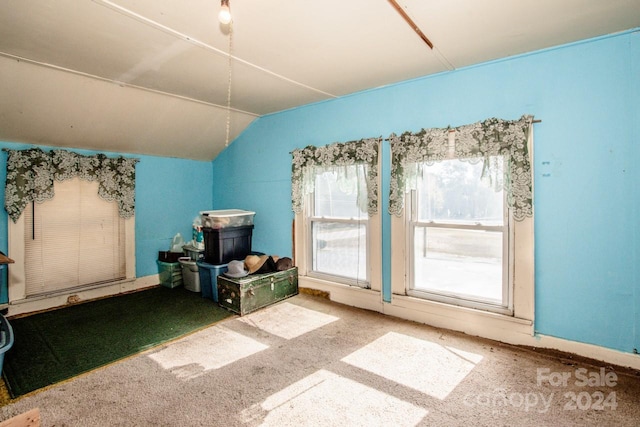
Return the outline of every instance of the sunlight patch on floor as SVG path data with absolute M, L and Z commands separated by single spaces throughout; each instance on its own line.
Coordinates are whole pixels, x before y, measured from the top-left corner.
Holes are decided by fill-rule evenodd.
M 466 376 L 472 371 L 476 364 L 482 360 L 482 356 L 476 354 L 448 348 L 438 344 L 394 332 L 390 332 L 371 343 L 343 358 L 344 362 L 439 399 L 445 399 Z
M 333 316 L 286 302 L 283 302 L 269 307 L 242 317 L 237 320 L 258 328 L 269 333 L 285 339 L 292 339 L 331 323 L 340 319 Z
M 186 380 L 198 377 L 211 370 L 217 369 L 259 352 L 270 347 L 252 339 L 221 326 L 214 326 L 175 342 L 161 350 L 147 355 L 163 368 L 172 372 L 177 378 Z
M 413 426 L 420 422 L 429 412 L 425 409 L 414 405 L 375 389 L 325 370 L 320 370 L 270 396 L 261 403 L 250 407 L 241 414 L 243 422 L 252 424 L 262 419 L 261 426 L 293 426 L 308 425 L 311 420 L 314 425 L 330 426 L 360 426 L 387 425 L 396 427 Z

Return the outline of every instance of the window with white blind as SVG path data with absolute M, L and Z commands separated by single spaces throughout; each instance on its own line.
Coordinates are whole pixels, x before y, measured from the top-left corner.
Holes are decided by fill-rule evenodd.
M 98 183 L 76 178 L 55 183 L 55 197 L 43 203 L 30 204 L 24 211 L 25 230 L 24 234 L 25 256 L 25 288 L 27 297 L 51 293 L 84 286 L 116 281 L 126 278 L 125 239 L 125 220 L 119 216 L 117 203 L 106 201 L 98 196 Z

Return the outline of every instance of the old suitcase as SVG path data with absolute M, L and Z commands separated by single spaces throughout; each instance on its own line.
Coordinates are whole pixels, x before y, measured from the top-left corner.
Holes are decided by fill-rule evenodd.
M 292 268 L 284 271 L 272 273 L 250 275 L 240 278 L 230 278 L 223 275 L 218 276 L 217 280 L 218 300 L 219 305 L 242 316 L 256 310 L 292 296 L 298 294 L 298 271 L 296 266 Z

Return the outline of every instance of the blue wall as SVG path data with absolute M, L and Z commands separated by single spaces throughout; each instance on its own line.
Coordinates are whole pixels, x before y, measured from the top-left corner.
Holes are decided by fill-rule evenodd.
M 292 255 L 292 215 L 290 202 L 290 151 L 309 145 L 321 145 L 430 127 L 455 126 L 495 117 L 514 120 L 524 114 L 533 114 L 543 122 L 535 126 L 535 158 L 536 332 L 630 352 L 640 348 L 640 254 L 639 245 L 640 192 L 636 187 L 640 180 L 640 107 L 640 32 L 620 34 L 432 76 L 262 117 L 241 134 L 213 163 L 148 156 L 131 155 L 140 158 L 136 176 L 136 275 L 140 277 L 157 273 L 157 251 L 168 249 L 173 235 L 178 232 L 189 240 L 192 220 L 200 210 L 235 208 L 256 211 L 253 249 L 282 256 Z M 385 291 L 389 285 L 389 217 L 382 208 Z M 384 145 L 383 188 L 388 187 L 388 145 Z M 0 183 L 6 179 L 6 153 L 0 153 Z M 0 250 L 7 251 L 7 227 L 0 227 Z M 31 146 L 0 141 L 0 148 L 23 149 Z M 7 224 L 7 213 L 0 209 L 0 223 Z M 0 198 L 4 200 L 4 185 L 0 186 Z
M 423 78 L 262 117 L 256 121 L 213 162 L 213 197 L 215 208 L 240 208 L 256 211 L 253 245 L 256 250 L 285 256 L 291 254 L 290 151 L 308 145 L 320 145 L 431 127 L 457 126 L 493 117 L 516 119 L 525 114 L 532 114 L 543 122 L 535 125 L 535 188 L 536 314 L 535 329 L 539 333 L 631 352 L 640 347 L 640 263 L 638 221 L 640 211 L 639 172 L 640 92 L 640 33 L 636 31 L 592 40 Z M 389 267 L 389 226 L 383 228 L 385 270 Z M 388 163 L 384 162 L 383 178 L 388 176 Z M 389 224 L 385 206 L 383 224 Z
M 212 201 L 210 189 L 212 178 L 211 163 L 207 162 L 136 155 L 124 155 L 139 158 L 140 162 L 136 166 L 136 276 L 141 277 L 159 273 L 156 262 L 159 250 L 169 250 L 173 236 L 179 231 L 187 242 L 191 237 L 192 222 L 200 210 L 212 210 Z M 0 249 L 6 254 L 8 245 L 7 226 L 8 217 L 5 210 L 0 209 L 0 223 L 6 225 L 0 228 Z M 3 184 L 0 189 L 0 198 L 4 204 L 4 183 L 6 179 L 6 168 L 7 152 L 0 152 L 0 180 Z M 0 142 L 0 148 L 23 149 L 34 147 L 30 145 Z M 95 152 L 80 150 L 69 150 L 86 155 L 95 154 Z M 118 154 L 104 153 L 111 157 Z M 51 147 L 40 147 L 48 151 Z
M 140 160 L 136 167 L 136 275 L 140 277 L 158 273 L 156 261 L 160 250 L 169 250 L 174 235 L 179 232 L 187 243 L 192 237 L 192 223 L 200 211 L 212 209 L 213 203 L 210 189 L 212 180 L 211 162 L 144 156 L 138 156 Z

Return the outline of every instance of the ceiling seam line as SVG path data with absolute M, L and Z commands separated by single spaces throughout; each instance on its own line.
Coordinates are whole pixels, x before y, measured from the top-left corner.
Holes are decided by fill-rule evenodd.
M 442 53 L 437 47 L 433 47 L 433 51 L 435 55 L 441 63 L 443 65 L 450 71 L 452 71 L 456 69 L 456 68 Z
M 208 106 L 218 108 L 227 112 L 227 107 L 209 102 L 185 96 L 136 85 L 83 72 L 55 65 L 26 58 L 0 51 L 0 56 L 15 60 L 19 62 L 21 61 L 35 65 L 89 78 L 103 82 L 115 84 L 122 87 L 126 87 L 140 90 L 156 94 L 175 98 Z M 242 110 L 232 107 L 231 110 L 238 113 L 249 115 L 255 117 L 260 117 L 263 115 Z
M 210 45 L 151 19 L 145 17 L 108 0 L 91 0 L 94 2 L 138 21 L 196 46 L 216 53 L 226 57 L 230 57 L 234 60 L 284 81 L 320 94 L 333 98 L 337 98 L 340 96 L 332 94 L 297 81 L 235 56 L 227 54 L 227 53 Z

